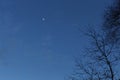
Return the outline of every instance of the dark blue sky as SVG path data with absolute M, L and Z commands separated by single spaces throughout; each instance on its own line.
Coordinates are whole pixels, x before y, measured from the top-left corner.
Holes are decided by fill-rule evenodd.
M 74 66 L 74 56 L 76 56 L 81 53 L 81 50 L 87 45 L 88 41 L 85 37 L 81 35 L 85 28 L 89 25 L 99 26 L 102 21 L 102 15 L 104 14 L 104 10 L 111 2 L 111 0 L 0 0 L 0 54 L 1 52 L 0 59 L 0 80 L 64 80 L 64 76 L 65 77 L 72 73 Z

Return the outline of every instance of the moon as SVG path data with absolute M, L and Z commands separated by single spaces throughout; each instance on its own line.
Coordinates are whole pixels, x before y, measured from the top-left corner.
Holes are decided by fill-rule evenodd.
M 47 20 L 43 17 L 42 20 L 43 21 Z

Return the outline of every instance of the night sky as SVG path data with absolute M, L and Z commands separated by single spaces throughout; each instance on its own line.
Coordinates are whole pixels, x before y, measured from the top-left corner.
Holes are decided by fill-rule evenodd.
M 89 42 L 86 37 L 83 36 L 82 33 L 88 25 L 100 26 L 101 22 L 102 23 L 104 11 L 106 7 L 110 4 L 112 0 L 0 0 L 0 80 L 62 80 L 73 72 L 74 66 L 74 57 L 79 55 L 84 48 Z

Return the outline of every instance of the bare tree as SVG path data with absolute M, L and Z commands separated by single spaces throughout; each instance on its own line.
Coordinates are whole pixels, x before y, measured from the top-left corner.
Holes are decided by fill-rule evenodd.
M 120 43 L 120 0 L 115 0 L 114 4 L 106 9 L 105 13 L 104 18 L 103 28 L 107 35 L 107 37 L 110 43 L 112 42 L 116 42 L 117 44 Z
M 119 80 L 120 78 L 120 70 L 117 69 L 117 66 L 120 66 L 119 64 L 120 60 L 120 45 L 119 47 L 120 39 L 120 0 L 115 0 L 115 3 L 105 11 L 103 27 L 102 27 L 101 31 L 99 30 L 91 30 L 87 31 L 87 36 L 89 36 L 91 44 L 89 48 L 87 48 L 81 57 L 76 62 L 76 68 L 77 68 L 73 75 L 69 78 L 72 80 Z
M 115 47 L 115 43 L 113 43 L 109 44 L 106 40 L 106 37 L 104 32 L 100 34 L 99 34 L 94 30 L 90 30 L 87 34 L 87 36 L 89 36 L 91 40 L 92 45 L 91 43 L 91 45 L 89 49 L 88 47 L 85 51 L 87 52 L 82 54 L 84 55 L 81 58 L 80 56 L 81 59 L 76 60 L 76 66 L 77 68 L 75 72 L 72 76 L 71 79 L 74 80 L 118 80 L 119 71 L 118 73 L 116 69 L 116 68 L 120 60 L 120 51 L 119 49 Z

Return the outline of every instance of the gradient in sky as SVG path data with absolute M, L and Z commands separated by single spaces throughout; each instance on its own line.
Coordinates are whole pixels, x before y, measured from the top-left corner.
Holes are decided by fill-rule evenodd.
M 74 66 L 74 56 L 76 56 L 80 54 L 82 49 L 89 43 L 84 36 L 81 35 L 84 30 L 86 26 L 90 25 L 99 26 L 102 21 L 102 16 L 104 13 L 105 8 L 111 3 L 111 0 L 0 0 L 0 53 L 1 51 L 0 58 L 0 80 L 62 80 L 70 74 L 72 73 Z

